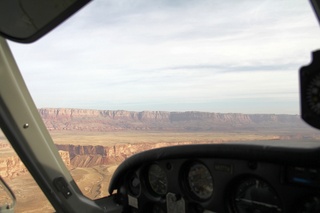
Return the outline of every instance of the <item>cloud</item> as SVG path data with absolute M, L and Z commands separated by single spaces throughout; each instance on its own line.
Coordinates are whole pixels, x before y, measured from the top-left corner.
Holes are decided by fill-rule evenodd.
M 309 5 L 302 1 L 255 1 L 251 0 L 237 1 L 215 1 L 211 0 L 193 1 L 148 1 L 140 0 L 129 3 L 123 0 L 101 1 L 96 0 L 41 40 L 31 45 L 18 45 L 10 43 L 31 93 L 39 107 L 59 107 L 120 108 L 130 110 L 142 110 L 146 109 L 159 110 L 200 110 L 213 111 L 218 110 L 260 112 L 272 110 L 276 113 L 298 112 L 298 82 L 297 75 L 299 67 L 309 63 L 312 50 L 319 47 L 318 25 Z M 282 106 L 273 108 L 272 104 Z M 287 109 L 283 106 L 294 106 Z

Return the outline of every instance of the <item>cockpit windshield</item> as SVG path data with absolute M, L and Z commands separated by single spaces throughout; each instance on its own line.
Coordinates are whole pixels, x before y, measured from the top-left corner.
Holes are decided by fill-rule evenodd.
M 8 42 L 41 116 L 67 166 L 84 194 L 94 200 L 107 195 L 107 188 L 110 177 L 117 166 L 128 157 L 145 150 L 159 147 L 186 144 L 242 142 L 254 143 L 264 141 L 295 146 L 298 143 L 320 143 L 320 132 L 304 123 L 300 118 L 299 81 L 299 68 L 311 62 L 311 52 L 320 47 L 319 28 L 316 17 L 309 2 L 296 0 L 270 1 L 210 1 L 206 0 L 170 1 L 150 1 L 146 0 L 132 1 L 119 0 L 101 1 L 97 0 L 92 2 L 52 32 L 31 45 L 24 45 Z

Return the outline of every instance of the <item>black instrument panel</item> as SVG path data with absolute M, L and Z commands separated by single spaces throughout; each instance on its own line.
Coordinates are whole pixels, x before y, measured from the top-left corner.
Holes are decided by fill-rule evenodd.
M 189 156 L 185 153 L 174 155 L 174 151 L 171 153 L 169 148 L 148 151 L 124 162 L 124 166 L 120 167 L 110 185 L 110 189 L 117 189 L 117 198 L 119 203 L 124 206 L 124 212 L 131 212 L 170 213 L 174 212 L 207 213 L 221 213 L 225 212 L 232 213 L 269 213 L 284 212 L 297 213 L 320 212 L 320 169 L 316 166 L 317 162 L 308 160 L 294 164 L 293 149 L 283 150 L 283 160 L 278 159 L 277 155 L 270 151 L 270 158 L 254 160 L 252 156 L 244 155 L 240 158 L 241 154 L 236 158 L 235 152 L 225 152 L 225 158 L 215 154 L 213 147 L 205 146 L 193 147 L 195 152 L 191 152 L 192 148 L 180 147 L 190 151 Z M 251 147 L 255 152 L 261 149 Z M 161 155 L 164 150 L 169 155 Z M 243 150 L 250 150 L 250 146 Z M 262 149 L 260 155 L 264 155 Z M 216 146 L 218 150 L 222 147 Z M 155 153 L 160 153 L 159 157 Z M 308 156 L 312 158 L 310 152 Z

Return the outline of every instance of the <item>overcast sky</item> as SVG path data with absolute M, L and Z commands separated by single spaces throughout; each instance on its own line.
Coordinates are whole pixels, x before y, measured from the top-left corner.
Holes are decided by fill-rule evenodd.
M 243 0 L 222 1 L 210 0 L 137 0 L 133 1 L 113 0 L 95 0 L 42 39 L 30 45 L 9 43 L 30 91 L 38 108 L 53 107 L 140 111 L 145 110 L 180 111 L 236 112 L 245 113 L 272 113 L 299 114 L 298 71 L 301 66 L 309 63 L 311 51 L 320 48 L 320 36 L 318 23 L 308 1 L 294 0 Z

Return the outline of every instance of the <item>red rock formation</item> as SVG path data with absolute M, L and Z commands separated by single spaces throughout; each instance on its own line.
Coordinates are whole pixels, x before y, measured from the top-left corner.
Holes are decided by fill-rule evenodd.
M 93 146 L 87 145 L 89 146 L 75 145 L 62 145 L 56 144 L 57 148 L 64 151 L 69 152 L 70 159 L 70 163 L 72 167 L 90 167 L 98 165 L 102 165 L 114 163 L 120 163 L 127 158 L 137 153 L 147 150 L 161 147 L 179 145 L 188 144 L 192 144 L 192 142 L 179 142 L 175 143 L 146 143 L 124 144 L 118 144 L 111 146 Z
M 201 131 L 213 131 L 217 130 L 221 131 L 228 130 L 262 130 L 266 129 L 273 130 L 298 128 L 305 129 L 309 127 L 302 122 L 298 115 L 254 114 L 228 113 L 216 113 L 189 111 L 190 112 L 175 112 L 149 111 L 135 112 L 120 110 L 110 111 L 112 110 L 97 110 L 75 109 L 39 109 L 39 112 L 49 130 L 74 130 L 97 131 L 139 130 L 156 130 Z
M 0 176 L 6 178 L 13 178 L 20 175 L 28 172 L 27 168 L 25 167 L 23 163 L 17 155 L 13 154 L 12 156 L 8 156 L 0 157 Z M 59 153 L 66 166 L 70 168 L 71 167 L 71 163 L 70 159 L 69 152 L 61 150 L 59 150 Z
M 0 158 L 0 176 L 3 177 L 8 178 L 12 178 L 18 176 L 22 173 L 26 173 L 28 171 L 18 156 L 9 156 L 11 157 Z
M 63 161 L 68 168 L 70 168 L 71 164 L 69 152 L 68 151 L 58 150 L 59 153 Z

